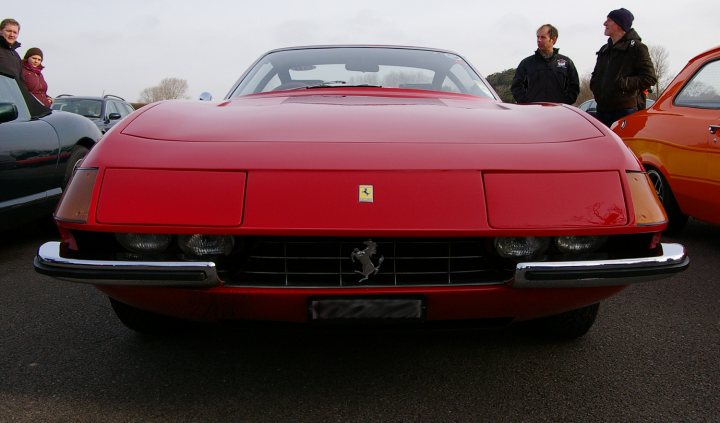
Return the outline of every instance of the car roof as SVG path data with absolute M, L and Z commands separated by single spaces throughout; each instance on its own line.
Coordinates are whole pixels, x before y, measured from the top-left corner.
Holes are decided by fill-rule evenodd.
M 425 47 L 414 46 L 394 45 L 354 44 L 330 44 L 328 45 L 315 45 L 293 46 L 273 49 L 268 51 L 266 54 L 283 51 L 315 49 L 340 48 L 372 48 L 395 49 L 420 50 L 427 51 L 440 52 L 453 54 L 458 56 L 462 56 L 454 51 L 444 49 Z
M 113 95 L 109 94 L 102 96 L 80 96 L 65 94 L 61 94 L 54 98 L 59 100 L 66 99 L 79 99 L 96 100 L 113 99 L 127 102 L 126 100 L 118 96 Z

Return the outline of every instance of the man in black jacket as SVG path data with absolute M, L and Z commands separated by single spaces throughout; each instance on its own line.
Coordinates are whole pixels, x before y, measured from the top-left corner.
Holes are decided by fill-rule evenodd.
M 553 102 L 571 104 L 575 102 L 579 93 L 579 79 L 577 71 L 572 61 L 567 57 L 558 53 L 559 49 L 554 47 L 558 37 L 558 30 L 550 24 L 544 24 L 537 31 L 537 49 L 535 54 L 522 60 L 516 70 L 511 86 L 511 91 L 516 102 L 520 103 L 539 102 Z
M 640 37 L 632 27 L 634 17 L 628 9 L 621 8 L 610 12 L 604 24 L 605 28 L 605 35 L 609 37 L 608 41 L 597 53 L 597 61 L 590 82 L 590 87 L 597 103 L 597 118 L 609 127 L 613 122 L 637 110 L 639 94 L 653 85 L 657 82 L 654 67 L 647 46 L 642 43 Z
M 20 44 L 17 40 L 20 28 L 19 24 L 16 20 L 7 18 L 0 22 L 0 72 L 11 76 L 20 81 L 22 77 L 22 63 L 19 55 L 16 51 Z

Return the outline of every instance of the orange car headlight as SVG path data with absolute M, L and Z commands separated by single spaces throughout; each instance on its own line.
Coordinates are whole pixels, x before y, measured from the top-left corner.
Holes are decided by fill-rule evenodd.
M 657 225 L 667 222 L 667 217 L 663 207 L 657 196 L 652 184 L 645 172 L 627 172 L 628 182 L 630 189 L 635 216 L 636 225 Z
M 66 189 L 55 213 L 55 218 L 58 220 L 77 223 L 86 223 L 88 219 L 89 211 L 98 170 L 95 168 L 79 168 L 75 172 L 71 180 Z

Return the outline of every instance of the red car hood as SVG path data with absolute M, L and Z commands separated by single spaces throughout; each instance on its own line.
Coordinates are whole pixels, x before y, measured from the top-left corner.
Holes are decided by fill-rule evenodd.
M 84 163 L 95 166 L 147 168 L 223 169 L 402 170 L 554 170 L 569 171 L 578 170 L 639 169 L 636 159 L 616 136 L 578 110 L 569 106 L 544 104 L 518 106 L 481 98 L 449 94 L 439 97 L 413 91 L 397 90 L 359 90 L 339 89 L 250 96 L 220 103 L 180 101 L 169 101 L 147 106 L 114 127 L 93 150 Z
M 340 89 L 320 94 L 315 91 L 296 92 L 290 95 L 267 94 L 246 97 L 220 103 L 208 103 L 175 101 L 161 103 L 143 113 L 123 129 L 123 134 L 158 140 L 181 141 L 262 142 L 329 142 L 458 143 L 494 143 L 563 142 L 598 137 L 604 135 L 598 128 L 579 116 L 574 109 L 549 104 L 517 106 L 474 97 L 451 95 L 445 97 L 409 96 L 407 91 L 385 90 L 380 96 L 378 91 L 362 91 L 362 95 L 347 95 L 350 91 Z
M 547 105 L 514 106 L 465 96 L 425 97 L 406 92 L 404 96 L 345 95 L 342 90 L 329 94 L 257 95 L 223 103 L 165 102 L 142 109 L 109 131 L 82 164 L 103 169 L 96 223 L 105 224 L 240 227 L 247 231 L 312 231 L 329 229 L 393 231 L 400 227 L 409 230 L 463 231 L 499 228 L 617 227 L 629 223 L 625 207 L 623 175 L 626 170 L 641 170 L 638 162 L 618 137 L 578 110 L 567 106 Z M 372 208 L 357 198 L 364 186 L 378 190 Z M 529 213 L 525 210 L 544 210 L 540 213 Z

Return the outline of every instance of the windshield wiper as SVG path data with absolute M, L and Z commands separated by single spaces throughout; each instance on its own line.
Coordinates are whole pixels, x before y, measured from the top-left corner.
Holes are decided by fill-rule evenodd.
M 364 87 L 383 88 L 379 85 L 367 84 L 349 84 L 345 81 L 338 80 L 336 81 L 328 81 L 316 84 L 295 88 L 298 89 L 306 89 L 329 88 L 334 88 L 357 87 Z

